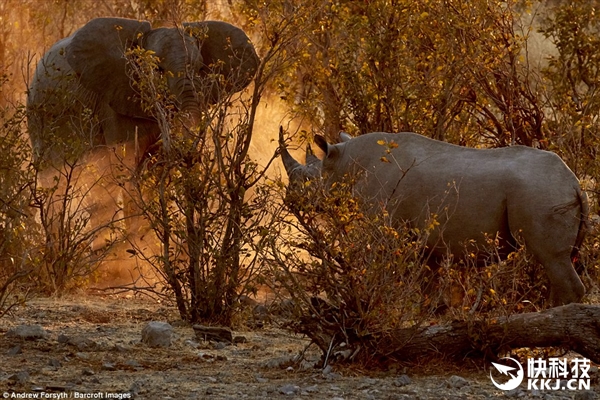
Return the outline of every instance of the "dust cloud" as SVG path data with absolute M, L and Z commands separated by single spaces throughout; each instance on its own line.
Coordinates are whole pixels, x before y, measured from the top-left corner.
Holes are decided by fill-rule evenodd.
M 90 210 L 93 210 L 92 226 L 98 226 L 113 221 L 117 221 L 118 228 L 124 231 L 127 237 L 112 245 L 109 255 L 101 264 L 93 284 L 97 288 L 103 288 L 128 285 L 134 282 L 139 285 L 156 284 L 159 280 L 152 268 L 135 255 L 134 247 L 140 249 L 147 255 L 161 253 L 160 244 L 144 218 L 126 216 L 122 210 L 126 207 L 127 195 L 126 191 L 116 185 L 113 178 L 118 171 L 114 168 L 123 161 L 130 169 L 134 162 L 125 155 L 132 154 L 124 152 L 118 157 L 105 150 L 96 150 L 90 157 L 88 164 L 89 173 L 83 182 L 87 185 L 97 184 L 97 188 L 92 191 Z M 292 136 L 301 129 L 301 123 L 291 118 L 283 101 L 273 96 L 268 96 L 259 104 L 249 154 L 250 159 L 256 162 L 262 169 L 271 163 L 263 180 L 287 179 L 279 156 L 271 162 L 278 147 L 278 134 L 281 124 Z M 291 145 L 291 153 L 301 161 L 304 157 L 301 146 Z M 100 248 L 109 238 L 104 235 L 95 240 L 94 248 Z M 246 196 L 252 196 L 251 189 Z

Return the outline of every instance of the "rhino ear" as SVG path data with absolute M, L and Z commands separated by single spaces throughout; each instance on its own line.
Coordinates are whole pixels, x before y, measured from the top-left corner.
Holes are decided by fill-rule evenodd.
M 135 106 L 132 100 L 135 94 L 126 71 L 127 63 L 124 54 L 127 49 L 138 43 L 144 33 L 150 31 L 151 27 L 148 22 L 121 18 L 95 18 L 74 33 L 70 44 L 66 50 L 67 60 L 79 77 L 82 86 L 88 90 L 102 97 L 116 111 L 125 115 L 134 116 L 142 112 L 139 105 Z
M 339 149 L 335 146 L 328 143 L 324 137 L 320 135 L 315 135 L 315 136 L 314 140 L 317 145 L 325 154 L 325 158 L 336 158 L 339 153 Z
M 314 139 L 315 143 L 325 154 L 327 156 L 330 145 L 329 145 L 324 137 L 320 135 L 315 135 Z
M 340 131 L 339 134 L 340 142 L 346 142 L 352 139 L 352 136 L 346 132 Z

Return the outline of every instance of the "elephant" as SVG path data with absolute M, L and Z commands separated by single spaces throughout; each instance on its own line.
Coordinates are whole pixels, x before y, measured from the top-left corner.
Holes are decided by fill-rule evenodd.
M 247 35 L 239 28 L 222 21 L 185 22 L 181 27 L 151 29 L 150 22 L 119 18 L 98 18 L 90 21 L 70 36 L 59 41 L 51 47 L 39 62 L 28 91 L 27 103 L 29 132 L 35 157 L 56 164 L 62 161 L 74 145 L 81 142 L 88 149 L 100 146 L 111 146 L 135 142 L 137 153 L 143 158 L 161 138 L 161 131 L 157 119 L 141 100 L 139 87 L 132 77 L 130 65 L 125 55 L 126 50 L 138 48 L 158 57 L 156 72 L 166 77 L 168 91 L 174 98 L 176 108 L 188 115 L 187 126 L 198 122 L 202 109 L 221 100 L 222 96 L 242 90 L 252 81 L 260 61 Z
M 486 237 L 498 237 L 500 257 L 505 257 L 515 249 L 517 237 L 523 239 L 526 248 L 542 265 L 550 283 L 550 304 L 559 305 L 580 301 L 586 291 L 572 263 L 577 254 L 587 230 L 588 201 L 575 175 L 557 155 L 551 152 L 523 146 L 488 149 L 467 148 L 431 139 L 415 133 L 391 133 L 373 132 L 353 138 L 343 134 L 340 143 L 330 145 L 323 136 L 315 135 L 315 143 L 324 152 L 324 158 L 318 162 L 313 155 L 307 157 L 307 165 L 301 164 L 288 153 L 281 130 L 279 150 L 289 179 L 288 190 L 298 187 L 310 191 L 310 185 L 297 186 L 300 181 L 322 179 L 326 189 L 349 176 L 354 176 L 352 193 L 365 199 L 371 212 L 379 212 L 383 205 L 396 225 L 403 224 L 422 229 L 433 213 L 437 213 L 439 224 L 426 241 L 432 256 L 427 262 L 434 266 L 449 254 L 456 260 L 465 258 L 465 244 L 472 243 L 475 248 L 485 248 Z

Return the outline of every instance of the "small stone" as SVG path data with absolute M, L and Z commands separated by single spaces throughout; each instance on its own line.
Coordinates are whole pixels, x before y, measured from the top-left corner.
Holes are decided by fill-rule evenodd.
M 199 340 L 206 341 L 226 342 L 229 343 L 233 342 L 233 337 L 231 329 L 227 327 L 208 326 L 200 325 L 193 325 L 192 327 L 194 330 L 196 336 Z
M 48 363 L 50 367 L 59 368 L 63 365 L 62 364 L 58 359 L 52 358 L 50 358 Z
M 155 321 L 151 321 L 143 328 L 142 333 L 142 342 L 152 347 L 167 347 L 171 345 L 172 334 L 173 332 L 173 328 L 170 324 L 163 322 Z
M 214 342 L 213 348 L 216 350 L 220 350 L 225 348 L 226 346 L 227 348 L 227 343 L 221 342 L 216 342 L 215 344 Z
M 574 400 L 593 400 L 597 398 L 596 392 L 591 390 L 587 390 L 583 391 L 579 391 L 575 393 Z
M 45 329 L 40 325 L 20 325 L 8 331 L 6 334 L 7 337 L 14 337 L 22 339 L 29 340 L 45 339 L 48 335 Z
M 126 365 L 136 368 L 138 368 L 142 367 L 140 363 L 133 359 L 130 359 L 125 362 Z
M 395 386 L 402 387 L 408 385 L 412 383 L 411 379 L 405 373 L 394 380 L 393 385 Z
M 8 377 L 8 380 L 16 382 L 21 384 L 26 383 L 30 380 L 30 376 L 28 372 L 26 371 L 21 371 Z
M 261 376 L 261 374 L 257 374 L 254 376 L 256 381 L 259 383 L 267 383 L 269 381 L 268 379 Z
M 91 376 L 95 375 L 94 371 L 89 368 L 84 368 L 82 371 L 82 375 L 85 376 Z
M 20 345 L 16 345 L 16 346 L 10 348 L 6 353 L 6 355 L 11 356 L 17 355 L 22 353 L 22 349 Z
M 70 339 L 67 335 L 61 334 L 59 334 L 57 340 L 60 343 L 64 344 L 68 343 Z
M 114 351 L 123 353 L 128 351 L 128 348 L 120 344 L 115 344 L 112 349 Z
M 306 387 L 302 390 L 308 393 L 316 393 L 320 390 L 318 390 L 318 385 L 314 385 Z
M 98 344 L 94 341 L 88 338 L 74 337 L 76 338 L 69 338 L 68 340 L 68 344 L 75 346 L 80 352 L 87 351 L 93 351 L 98 349 Z
M 82 360 L 88 360 L 90 359 L 90 355 L 84 352 L 78 352 L 74 354 L 76 357 Z
M 295 385 L 289 384 L 287 384 L 283 386 L 278 388 L 278 392 L 285 395 L 292 395 L 299 394 L 300 392 L 300 387 Z
M 247 341 L 246 337 L 242 336 L 235 336 L 233 340 L 234 343 L 236 344 L 240 344 L 247 343 Z
M 107 371 L 116 371 L 117 369 L 114 363 L 110 362 L 104 362 L 102 365 L 102 370 Z
M 459 376 L 453 375 L 446 382 L 447 387 L 459 389 L 470 384 L 466 379 Z
M 283 356 L 272 359 L 271 359 L 265 362 L 264 366 L 267 368 L 287 368 L 287 366 L 294 362 L 294 357 L 288 356 Z

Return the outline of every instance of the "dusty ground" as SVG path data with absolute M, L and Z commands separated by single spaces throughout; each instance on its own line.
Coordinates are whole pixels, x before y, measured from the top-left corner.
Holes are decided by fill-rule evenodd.
M 289 368 L 289 360 L 304 349 L 307 344 L 305 339 L 269 325 L 254 331 L 235 331 L 234 336 L 244 336 L 248 342 L 225 347 L 196 340 L 191 326 L 178 322 L 176 313 L 171 309 L 155 303 L 134 298 L 81 296 L 61 299 L 36 299 L 0 320 L 0 398 L 97 398 L 176 399 L 261 399 L 265 398 L 332 399 L 477 399 L 514 397 L 519 398 L 560 399 L 565 398 L 594 399 L 600 391 L 595 376 L 591 391 L 563 392 L 531 391 L 524 389 L 502 392 L 491 384 L 488 371 L 455 367 L 441 368 L 433 375 L 401 366 L 398 371 L 377 372 L 354 369 L 315 369 L 311 367 L 321 354 L 309 348 L 303 363 Z M 172 322 L 176 338 L 170 348 L 151 348 L 140 342 L 142 328 L 151 320 Z M 27 340 L 6 335 L 9 330 L 23 324 L 39 324 L 49 333 L 45 339 Z

